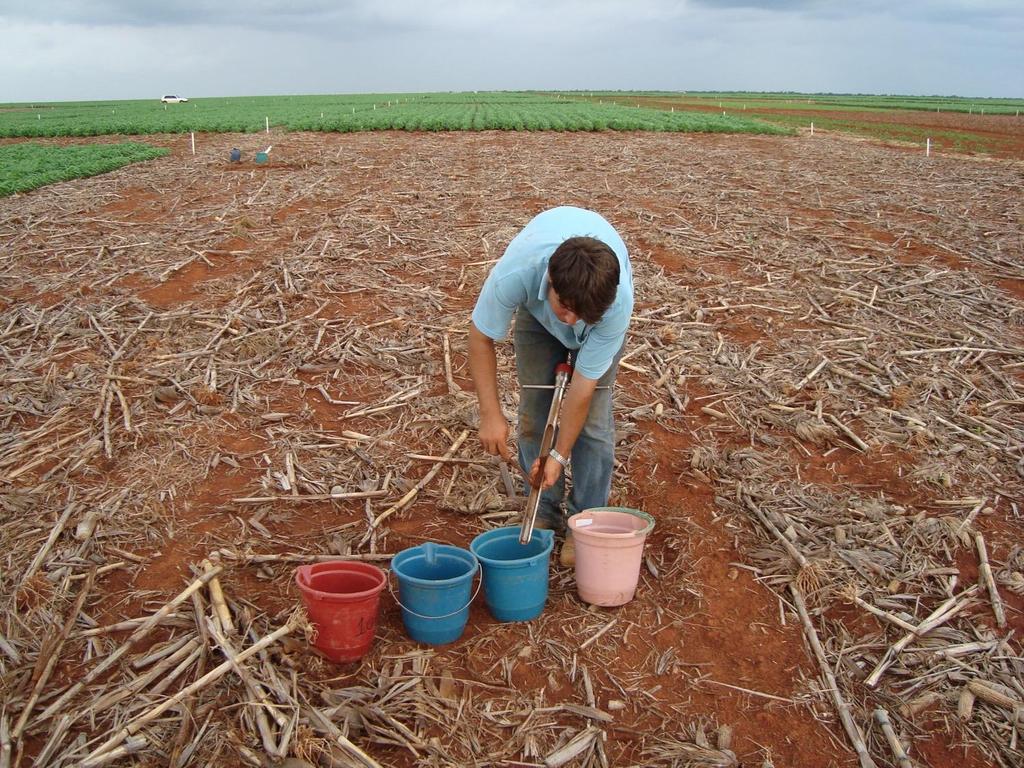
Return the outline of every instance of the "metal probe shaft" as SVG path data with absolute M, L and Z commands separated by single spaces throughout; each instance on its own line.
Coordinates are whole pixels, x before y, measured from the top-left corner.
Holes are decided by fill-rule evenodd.
M 539 455 L 540 462 L 537 481 L 537 485 L 531 485 L 531 491 L 524 509 L 519 540 L 520 544 L 526 545 L 531 541 L 542 492 L 540 486 L 549 453 L 554 444 L 560 408 L 572 369 L 568 364 L 560 364 L 556 369 L 555 383 L 551 405 L 541 443 Z

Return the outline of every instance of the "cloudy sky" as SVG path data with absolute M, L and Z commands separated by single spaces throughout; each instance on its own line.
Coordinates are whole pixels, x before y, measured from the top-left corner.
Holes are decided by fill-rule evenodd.
M 385 0 L 209 0 L 0 0 L 0 102 L 147 98 L 175 92 L 191 96 L 522 89 L 780 90 L 1024 97 L 1024 2 L 1020 0 L 536 0 Z

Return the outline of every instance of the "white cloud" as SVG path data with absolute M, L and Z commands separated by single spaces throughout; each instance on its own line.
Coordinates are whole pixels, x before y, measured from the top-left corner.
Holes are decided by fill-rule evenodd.
M 828 0 L 501 0 L 491 2 L 387 0 L 298 0 L 290 4 L 251 0 L 157 2 L 42 0 L 30 3 L 0 1 L 0 101 L 16 101 L 148 97 L 165 90 L 201 95 L 480 89 L 565 88 L 792 90 L 1020 95 L 1024 69 L 1019 42 L 1024 31 L 1024 5 L 1006 0 L 931 0 L 839 2 Z

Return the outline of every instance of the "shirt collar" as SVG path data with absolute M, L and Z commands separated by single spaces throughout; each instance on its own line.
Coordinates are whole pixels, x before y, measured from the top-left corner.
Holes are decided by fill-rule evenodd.
M 549 281 L 548 263 L 545 261 L 542 267 L 542 276 L 540 282 L 540 286 L 537 298 L 538 300 L 546 302 L 548 293 Z

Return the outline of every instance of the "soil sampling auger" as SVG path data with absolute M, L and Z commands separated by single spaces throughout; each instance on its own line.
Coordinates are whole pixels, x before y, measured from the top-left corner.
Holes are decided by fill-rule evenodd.
M 540 461 L 538 472 L 531 485 L 531 491 L 524 510 L 519 539 L 520 544 L 526 545 L 531 541 L 541 497 L 541 484 L 550 451 L 554 444 L 561 404 L 573 370 L 569 363 L 559 363 L 555 369 L 555 381 L 552 400 L 541 443 L 539 455 Z

